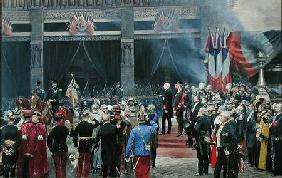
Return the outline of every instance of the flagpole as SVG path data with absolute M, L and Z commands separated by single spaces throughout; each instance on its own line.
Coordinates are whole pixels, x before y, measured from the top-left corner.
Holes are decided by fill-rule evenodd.
M 74 104 L 74 97 L 72 95 L 72 101 L 73 109 L 75 107 Z M 74 81 L 74 76 L 71 72 L 71 74 L 72 78 L 71 83 L 72 86 L 72 82 Z M 72 87 L 72 89 L 73 89 L 73 88 Z

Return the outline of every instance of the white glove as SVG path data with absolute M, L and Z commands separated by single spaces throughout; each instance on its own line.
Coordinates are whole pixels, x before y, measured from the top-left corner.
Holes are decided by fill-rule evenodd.
M 25 135 L 22 135 L 22 139 L 25 140 L 27 140 L 27 135 L 23 134 Z
M 39 135 L 37 139 L 41 141 L 43 140 L 43 136 L 41 135 Z

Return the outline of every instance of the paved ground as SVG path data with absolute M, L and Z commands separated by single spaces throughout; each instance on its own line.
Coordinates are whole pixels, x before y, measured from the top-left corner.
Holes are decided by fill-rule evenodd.
M 158 157 L 156 163 L 156 167 L 152 169 L 151 170 L 151 178 L 188 178 L 197 177 L 193 175 L 197 172 L 197 159 L 195 158 L 176 158 L 162 157 Z M 271 174 L 265 171 L 261 172 L 258 171 L 254 168 L 250 167 L 247 165 L 244 173 L 240 174 L 238 178 L 272 178 Z M 68 165 L 68 178 L 75 178 L 75 171 L 71 173 L 71 169 Z M 200 177 L 205 178 L 213 178 L 213 169 L 210 168 L 209 173 L 209 175 L 200 176 Z M 52 169 L 50 173 L 50 178 L 54 178 L 55 177 L 54 168 L 53 166 Z M 93 175 L 92 173 L 90 177 L 91 178 L 98 177 L 102 177 L 97 174 Z M 132 178 L 135 176 L 130 175 L 128 176 L 121 176 L 124 178 Z M 276 178 L 282 178 L 282 176 L 276 176 Z

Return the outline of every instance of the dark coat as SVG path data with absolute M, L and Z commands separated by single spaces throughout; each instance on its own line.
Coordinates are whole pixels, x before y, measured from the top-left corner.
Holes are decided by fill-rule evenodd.
M 250 113 L 252 114 L 249 119 L 246 123 L 246 144 L 247 148 L 254 148 L 256 143 L 256 121 L 254 115 L 254 113 Z
M 229 121 L 225 124 L 220 134 L 221 145 L 223 149 L 227 149 L 226 148 L 230 151 L 235 151 L 237 148 L 238 147 L 237 126 L 236 122 L 233 120 Z
M 119 134 L 119 130 L 116 125 L 114 125 L 110 123 L 106 123 L 102 125 L 101 125 L 99 130 L 98 131 L 96 143 L 97 142 L 100 140 L 101 140 L 101 155 L 103 164 L 109 166 L 118 164 L 117 163 L 117 149 L 118 151 L 117 139 Z
M 203 105 L 200 101 L 200 103 L 197 103 L 197 104 L 194 109 L 194 104 L 192 107 L 192 121 L 194 124 L 197 120 L 197 116 L 200 109 L 201 107 L 202 109 Z
M 171 118 L 173 117 L 173 109 L 172 105 L 173 95 L 172 91 L 169 89 L 165 91 L 163 97 L 163 109 L 168 111 L 167 115 Z
M 57 126 L 52 129 L 47 138 L 47 145 L 49 149 L 52 153 L 55 152 L 67 152 L 68 150 L 67 144 L 66 143 L 66 139 L 69 134 L 69 129 L 65 126 Z

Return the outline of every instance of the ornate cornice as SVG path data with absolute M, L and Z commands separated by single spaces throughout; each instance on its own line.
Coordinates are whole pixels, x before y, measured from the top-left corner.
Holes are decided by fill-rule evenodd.
M 8 18 L 11 22 L 12 23 L 25 23 L 30 22 L 30 11 L 2 11 L 2 16 L 4 16 Z
M 112 9 L 103 9 L 105 10 L 97 9 L 82 9 L 64 10 L 46 10 L 44 14 L 44 22 L 69 22 L 71 18 L 75 15 L 79 13 L 86 14 L 94 19 L 106 19 L 114 21 L 120 18 L 120 10 L 119 8 L 116 8 Z
M 139 20 L 145 19 L 149 19 L 153 18 L 157 15 L 160 10 L 165 9 L 174 10 L 176 14 L 180 19 L 184 18 L 187 19 L 191 19 L 198 18 L 199 16 L 199 10 L 198 6 L 168 6 L 166 7 L 135 7 L 134 10 L 134 19 L 136 20 L 141 19 Z
M 2 36 L 2 42 L 27 42 L 31 41 L 31 40 L 30 36 L 12 36 L 8 37 Z
M 200 38 L 200 34 L 194 33 L 190 34 L 186 34 L 176 33 L 174 34 L 149 34 L 151 35 L 146 34 L 142 34 L 134 35 L 134 39 L 137 40 L 156 39 L 170 39 L 185 38 L 189 37 L 194 38 Z
M 112 8 L 108 9 L 60 9 L 56 10 L 42 9 L 44 12 L 44 23 L 61 22 L 69 22 L 71 18 L 74 15 L 78 13 L 84 13 L 96 19 L 95 21 L 115 21 L 120 20 L 121 16 L 121 8 Z M 153 20 L 157 14 L 161 9 L 171 9 L 175 11 L 177 16 L 181 19 L 192 19 L 199 18 L 199 6 L 164 6 L 162 7 L 134 7 L 134 20 Z M 3 10 L 2 14 L 10 19 L 12 23 L 30 23 L 30 10 Z
M 98 41 L 115 40 L 120 40 L 120 35 L 112 36 L 114 35 L 105 35 L 101 36 L 46 36 L 44 37 L 44 41 Z

